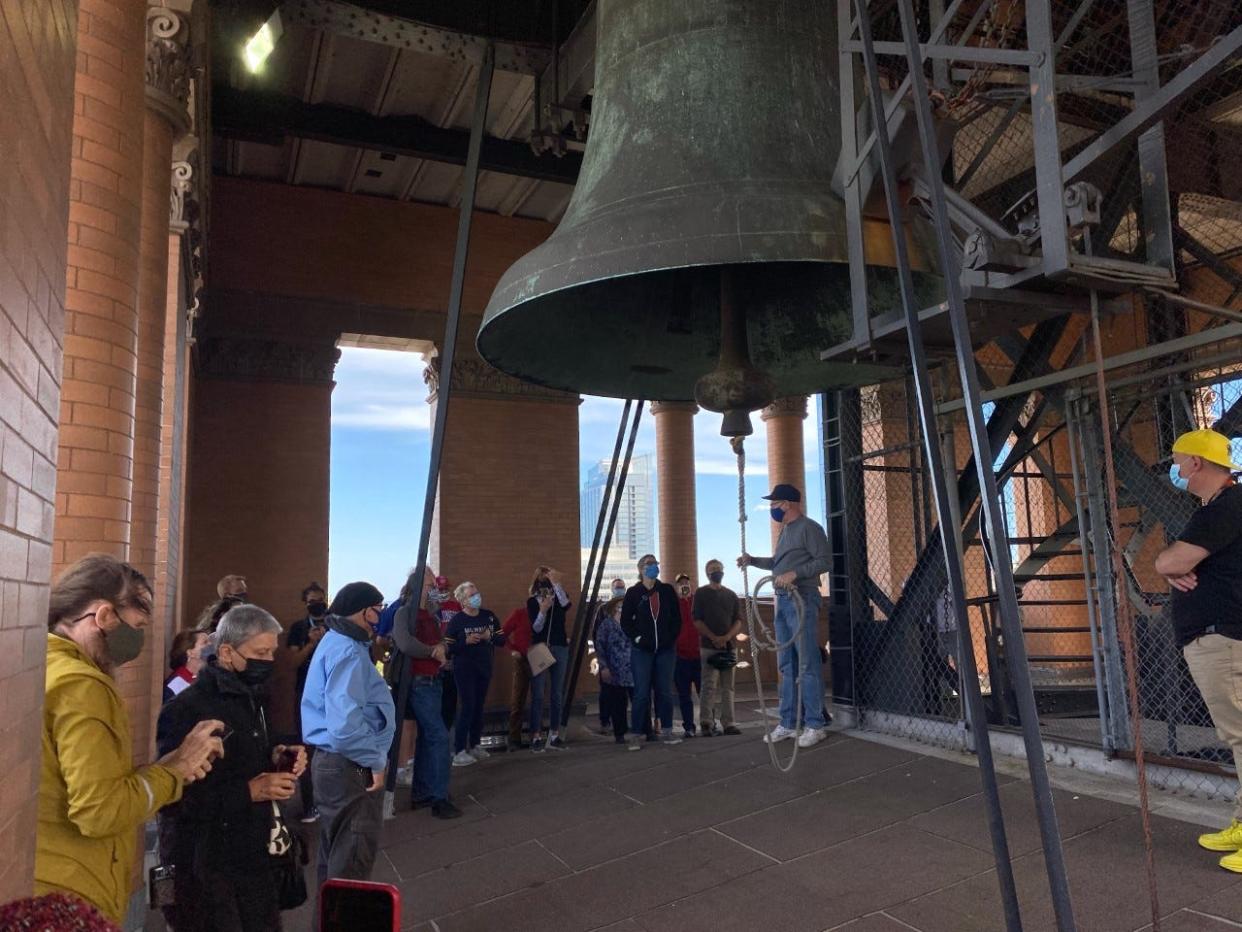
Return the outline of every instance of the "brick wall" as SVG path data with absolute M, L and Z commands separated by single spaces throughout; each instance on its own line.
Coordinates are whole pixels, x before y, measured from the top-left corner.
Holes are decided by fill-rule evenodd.
M 212 288 L 227 289 L 392 307 L 443 310 L 447 307 L 459 211 L 453 208 L 217 176 L 212 182 L 212 241 L 210 245 Z M 463 296 L 465 313 L 482 313 L 498 278 L 511 264 L 549 236 L 554 226 L 545 222 L 476 212 L 473 218 L 469 266 Z M 354 331 L 354 322 L 342 319 L 342 330 Z M 211 326 L 209 306 L 203 325 Z
M 185 466 L 186 389 L 185 376 L 189 353 L 184 345 L 185 319 L 181 289 L 181 234 L 167 236 L 167 265 L 165 339 L 163 358 L 163 393 L 165 401 L 162 407 L 160 425 L 159 504 L 156 537 L 156 573 L 157 601 L 167 640 L 182 626 L 179 595 L 180 588 Z
M 32 884 L 48 585 L 50 576 L 61 351 L 64 323 L 66 245 L 77 6 L 75 0 L 27 0 L 0 5 L 0 162 L 6 183 L 0 187 L 0 563 L 0 839 L 0 902 L 29 894 Z
M 579 458 L 577 405 L 456 396 L 451 399 L 443 457 L 434 548 L 438 560 L 431 565 L 454 582 L 473 581 L 483 594 L 484 604 L 503 620 L 512 610 L 524 604 L 535 565 L 546 562 L 565 574 L 567 590 L 576 603 L 581 579 L 579 535 Z M 488 704 L 506 704 L 511 680 L 509 654 L 499 651 Z
M 283 623 L 300 616 L 299 590 L 311 579 L 327 580 L 331 384 L 305 384 L 196 378 L 193 406 L 194 431 L 188 449 L 187 509 L 192 519 L 187 524 L 185 542 L 184 611 L 190 624 L 204 605 L 216 598 L 215 585 L 227 572 L 247 575 L 250 600 L 273 612 Z

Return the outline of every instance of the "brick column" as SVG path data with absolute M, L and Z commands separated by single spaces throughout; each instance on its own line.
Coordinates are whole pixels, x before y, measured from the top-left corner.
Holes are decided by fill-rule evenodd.
M 57 570 L 93 550 L 129 557 L 136 364 L 138 261 L 144 121 L 145 4 L 130 0 L 82 0 L 80 7 L 70 208 L 64 368 L 61 403 L 54 561 Z
M 693 418 L 698 409 L 694 403 L 653 402 L 651 408 L 656 424 L 656 452 L 658 481 L 659 551 L 663 579 L 670 582 L 683 571 L 698 583 L 700 567 L 698 563 Z
M 147 9 L 146 77 L 140 259 L 131 545 L 130 561 L 156 585 L 156 612 L 149 631 L 151 665 L 150 682 L 152 708 L 159 708 L 165 674 L 170 615 L 161 609 L 166 601 L 157 572 L 157 543 L 159 519 L 162 425 L 167 306 L 172 155 L 174 142 L 188 130 L 189 67 L 184 43 L 187 31 L 180 16 L 168 8 L 154 7 Z
M 74 105 L 74 71 L 78 0 L 49 0 L 40 5 L 0 4 L 0 165 L 6 182 L 0 185 L 0 211 L 4 232 L 0 237 L 0 619 L 0 694 L 5 711 L 0 717 L 0 887 L 0 904 L 32 892 L 49 578 L 51 574 L 56 454 L 66 277 L 66 243 Z
M 57 471 L 54 565 L 57 571 L 90 551 L 103 551 L 128 559 L 130 553 L 134 422 L 137 363 L 138 295 L 144 113 L 145 4 L 136 0 L 81 0 L 79 21 L 69 233 L 64 362 Z M 150 701 L 151 651 L 118 672 L 118 688 L 127 702 L 136 760 L 148 758 L 151 728 Z
M 542 562 L 562 570 L 569 595 L 577 603 L 582 571 L 580 541 L 578 396 L 518 381 L 494 369 L 471 352 L 453 365 L 450 405 L 432 535 L 430 565 L 457 583 L 469 578 L 479 586 L 486 604 L 502 619 L 525 602 L 534 567 Z M 508 705 L 513 663 L 507 651 L 497 651 L 488 702 L 489 707 Z M 442 379 L 438 359 L 433 359 L 426 372 L 434 412 Z M 577 695 L 593 689 L 593 678 L 585 667 Z
M 779 399 L 763 410 L 761 416 L 767 428 L 767 444 L 769 489 L 780 483 L 792 484 L 802 492 L 804 504 L 806 495 L 806 479 L 803 423 L 807 416 L 807 396 L 793 396 Z M 780 526 L 770 522 L 773 546 L 779 534 Z

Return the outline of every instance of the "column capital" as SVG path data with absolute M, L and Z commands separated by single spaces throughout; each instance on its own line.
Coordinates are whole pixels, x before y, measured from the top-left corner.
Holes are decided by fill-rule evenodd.
M 147 34 L 145 68 L 146 96 L 147 107 L 168 121 L 177 136 L 184 135 L 191 127 L 189 104 L 192 73 L 188 37 L 189 29 L 186 15 L 164 6 L 150 6 L 146 13 Z
M 332 384 L 334 380 L 334 368 L 340 357 L 340 349 L 329 343 L 290 343 L 272 340 L 219 337 L 204 337 L 196 340 L 197 369 L 202 377 L 238 381 L 273 381 Z
M 765 422 L 773 418 L 790 416 L 805 420 L 808 414 L 808 398 L 804 395 L 780 398 L 762 410 L 761 419 Z
M 496 369 L 481 359 L 466 358 L 454 360 L 450 386 L 453 396 L 458 396 L 512 401 L 517 400 L 571 404 L 578 404 L 582 401 L 578 395 L 519 380 Z M 438 353 L 427 358 L 424 380 L 428 388 L 427 404 L 436 403 L 441 377 L 441 358 Z
M 653 416 L 657 416 L 663 413 L 679 411 L 688 413 L 692 415 L 696 414 L 699 410 L 698 405 L 693 402 L 671 401 L 652 401 L 650 404 L 650 411 Z

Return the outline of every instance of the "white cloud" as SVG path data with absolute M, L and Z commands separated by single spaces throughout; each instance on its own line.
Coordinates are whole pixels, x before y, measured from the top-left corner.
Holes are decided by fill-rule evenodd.
M 332 396 L 332 419 L 335 426 L 378 431 L 405 431 L 426 430 L 430 429 L 431 407 L 426 403 L 427 391 L 423 378 L 425 364 L 419 355 L 395 351 L 354 348 L 344 348 L 335 373 L 337 384 Z

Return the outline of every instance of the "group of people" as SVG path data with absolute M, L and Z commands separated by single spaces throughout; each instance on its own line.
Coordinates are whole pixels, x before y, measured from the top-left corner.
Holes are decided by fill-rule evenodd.
M 539 752 L 566 748 L 561 704 L 568 659 L 568 596 L 558 571 L 537 567 L 526 604 L 502 624 L 468 581 L 447 592 L 447 580 L 427 573 L 417 607 L 408 588 L 392 606 L 370 582 L 349 582 L 329 602 L 317 583 L 302 591 L 307 616 L 285 630 L 269 612 L 249 602 L 243 577 L 226 577 L 198 627 L 173 640 L 154 763 L 135 766 L 127 712 L 114 678 L 118 667 L 140 657 L 153 613 L 154 588 L 138 570 L 114 557 L 95 553 L 76 562 L 55 581 L 50 594 L 35 874 L 40 910 L 75 915 L 83 929 L 121 922 L 131 896 L 139 826 L 161 814 L 160 858 L 174 889 L 167 917 L 175 930 L 278 930 L 295 843 L 282 806 L 303 786 L 304 819 L 319 822 L 317 880 L 369 877 L 379 846 L 384 774 L 399 726 L 393 686 L 378 669 L 390 636 L 409 663 L 408 676 L 408 714 L 417 725 L 410 803 L 444 819 L 458 816 L 448 792 L 451 763 L 466 766 L 488 756 L 480 747 L 483 706 L 496 648 L 509 649 L 515 659 L 509 745 Z M 743 624 L 741 599 L 724 585 L 721 561 L 706 563 L 707 584 L 694 592 L 687 577 L 664 583 L 656 556 L 639 559 L 637 583 L 616 580 L 595 621 L 601 715 L 617 742 L 635 750 L 647 741 L 734 733 L 732 663 Z M 1155 567 L 1170 583 L 1175 634 L 1218 730 L 1242 768 L 1242 700 L 1234 687 L 1242 662 L 1242 499 L 1229 440 L 1213 431 L 1194 431 L 1175 443 L 1170 480 L 1202 501 L 1178 539 L 1159 554 Z M 779 655 L 780 722 L 765 739 L 813 745 L 825 737 L 817 625 L 820 574 L 829 568 L 824 529 L 803 514 L 799 489 L 779 484 L 768 498 L 781 535 L 771 559 L 742 554 L 737 563 L 769 570 L 776 586 L 775 638 L 791 645 Z M 1221 867 L 1242 873 L 1242 792 L 1229 827 L 1200 837 L 1202 847 L 1223 853 Z M 448 708 L 445 670 L 451 669 L 457 709 Z M 681 702 L 682 734 L 673 731 L 674 694 Z M 700 688 L 697 720 L 690 692 Z M 794 643 L 800 613 L 808 620 Z

